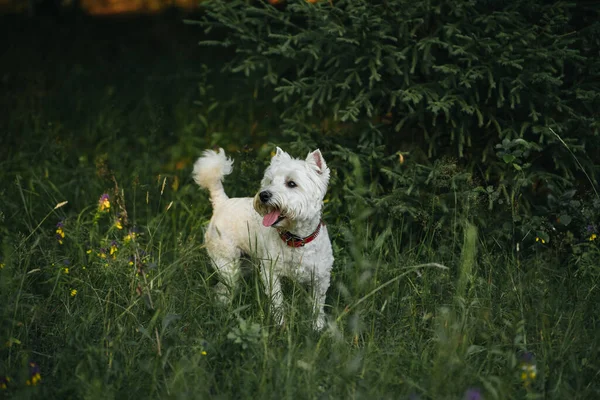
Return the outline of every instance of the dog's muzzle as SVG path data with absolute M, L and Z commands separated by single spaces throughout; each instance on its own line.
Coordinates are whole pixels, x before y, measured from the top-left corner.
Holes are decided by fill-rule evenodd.
M 269 202 L 272 197 L 272 193 L 268 191 L 263 191 L 259 193 L 259 197 L 261 201 L 261 202 L 265 204 Z
M 263 226 L 268 227 L 276 226 L 280 222 L 285 218 L 277 204 L 273 204 L 273 193 L 267 190 L 259 192 L 254 201 L 255 208 L 258 213 L 263 216 Z

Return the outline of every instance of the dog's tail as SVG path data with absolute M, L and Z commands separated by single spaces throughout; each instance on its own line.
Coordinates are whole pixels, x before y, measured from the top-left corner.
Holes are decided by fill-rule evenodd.
M 218 152 L 211 150 L 204 151 L 201 157 L 195 162 L 192 175 L 196 183 L 200 186 L 209 190 L 210 194 L 210 199 L 214 209 L 221 203 L 228 199 L 223 187 L 222 182 L 225 176 L 230 174 L 233 169 L 233 161 L 226 156 L 224 151 L 221 147 Z

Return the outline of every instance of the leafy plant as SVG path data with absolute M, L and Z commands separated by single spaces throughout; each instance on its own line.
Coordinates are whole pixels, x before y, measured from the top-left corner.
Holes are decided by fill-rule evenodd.
M 282 130 L 298 149 L 306 150 L 317 143 L 336 158 L 335 172 L 340 185 L 334 188 L 330 199 L 355 201 L 371 208 L 376 222 L 385 225 L 390 217 L 422 213 L 424 203 L 435 204 L 436 213 L 450 213 L 461 200 L 459 192 L 493 208 L 499 220 L 479 222 L 495 229 L 500 221 L 510 222 L 493 236 L 513 241 L 514 231 L 520 231 L 520 239 L 553 223 L 542 220 L 549 194 L 560 196 L 575 189 L 581 202 L 587 201 L 580 187 L 595 188 L 600 156 L 593 149 L 600 145 L 600 94 L 598 61 L 594 54 L 600 47 L 595 35 L 600 28 L 596 10 L 561 2 L 446 0 L 439 2 L 412 2 L 408 0 L 311 2 L 301 0 L 281 2 L 211 0 L 203 3 L 206 14 L 198 23 L 213 37 L 200 43 L 206 46 L 222 46 L 236 50 L 235 54 L 222 70 L 234 74 L 243 74 L 263 88 L 260 98 L 279 110 Z M 366 191 L 356 191 L 358 169 Z M 399 155 L 411 161 L 398 163 Z M 346 201 L 344 207 L 355 207 Z
M 228 339 L 241 346 L 244 350 L 251 346 L 258 344 L 261 340 L 265 339 L 267 334 L 257 322 L 250 322 L 242 318 L 238 318 L 238 326 L 233 328 L 227 335 Z

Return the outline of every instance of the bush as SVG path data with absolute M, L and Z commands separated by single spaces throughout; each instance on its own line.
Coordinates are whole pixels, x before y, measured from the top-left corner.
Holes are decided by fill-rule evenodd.
M 517 230 L 545 235 L 564 210 L 555 210 L 548 216 L 549 201 L 577 189 L 576 199 L 591 206 L 589 198 L 599 198 L 594 185 L 600 157 L 593 149 L 600 145 L 599 39 L 600 27 L 595 10 L 562 2 L 543 2 L 454 0 L 431 2 L 354 0 L 350 1 L 215 1 L 204 2 L 206 13 L 200 24 L 217 39 L 203 41 L 203 45 L 231 47 L 236 52 L 224 71 L 242 73 L 263 86 L 263 98 L 279 106 L 281 127 L 298 149 L 306 150 L 317 143 L 338 155 L 337 176 L 344 183 L 332 191 L 332 199 L 358 195 L 350 189 L 356 185 L 355 166 L 359 165 L 369 190 L 358 196 L 378 209 L 384 224 L 394 215 L 414 211 L 413 202 L 436 203 L 442 212 L 452 211 L 458 191 L 475 198 L 495 211 L 497 219 L 480 222 L 497 228 L 499 220 L 512 222 L 502 230 L 507 238 Z M 405 165 L 394 161 L 409 150 L 411 158 Z M 541 221 L 528 219 L 532 215 L 546 215 Z M 450 197 L 449 202 L 435 200 L 435 196 Z M 439 168 L 445 171 L 440 181 Z M 569 215 L 570 220 L 584 217 Z M 469 183 L 459 188 L 457 182 Z

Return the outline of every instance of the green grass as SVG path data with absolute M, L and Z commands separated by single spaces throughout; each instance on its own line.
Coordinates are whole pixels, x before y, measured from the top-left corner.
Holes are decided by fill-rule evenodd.
M 273 134 L 277 122 L 264 116 L 239 81 L 220 88 L 219 78 L 202 71 L 203 58 L 192 32 L 179 33 L 186 44 L 176 49 L 139 38 L 98 50 L 100 55 L 120 47 L 118 62 L 79 58 L 87 42 L 82 38 L 69 49 L 48 49 L 43 35 L 57 27 L 50 25 L 28 33 L 21 39 L 25 47 L 41 37 L 43 41 L 25 51 L 12 48 L 5 74 L 2 118 L 0 233 L 2 268 L 0 272 L 0 376 L 12 378 L 0 396 L 20 398 L 285 398 L 462 399 L 469 388 L 479 390 L 485 399 L 532 398 L 599 398 L 600 392 L 598 322 L 600 301 L 598 247 L 590 242 L 578 256 L 566 257 L 559 250 L 538 243 L 528 250 L 488 245 L 483 227 L 474 226 L 469 204 L 443 226 L 427 225 L 418 241 L 407 239 L 400 223 L 382 232 L 375 228 L 364 205 L 351 199 L 334 199 L 350 212 L 325 214 L 336 257 L 327 310 L 331 323 L 323 333 L 312 331 L 306 289 L 286 282 L 286 326 L 276 326 L 256 274 L 246 275 L 229 309 L 217 304 L 210 287 L 216 282 L 202 246 L 202 232 L 211 214 L 208 198 L 190 179 L 191 160 L 216 143 L 230 149 L 237 169 L 225 185 L 229 195 L 247 195 L 255 191 L 272 143 L 283 143 L 287 139 Z M 521 355 L 532 352 L 537 378 L 523 381 Z M 42 381 L 36 386 L 27 386 L 31 361 L 39 365 Z M 54 62 L 48 71 L 34 68 L 45 50 Z M 110 194 L 110 210 L 99 211 L 98 200 L 103 193 Z M 57 222 L 62 222 L 65 235 L 62 245 L 56 237 Z M 135 21 L 120 25 L 120 31 L 136 31 Z M 132 229 L 137 233 L 134 240 L 126 239 Z M 120 216 L 123 230 L 114 226 Z

